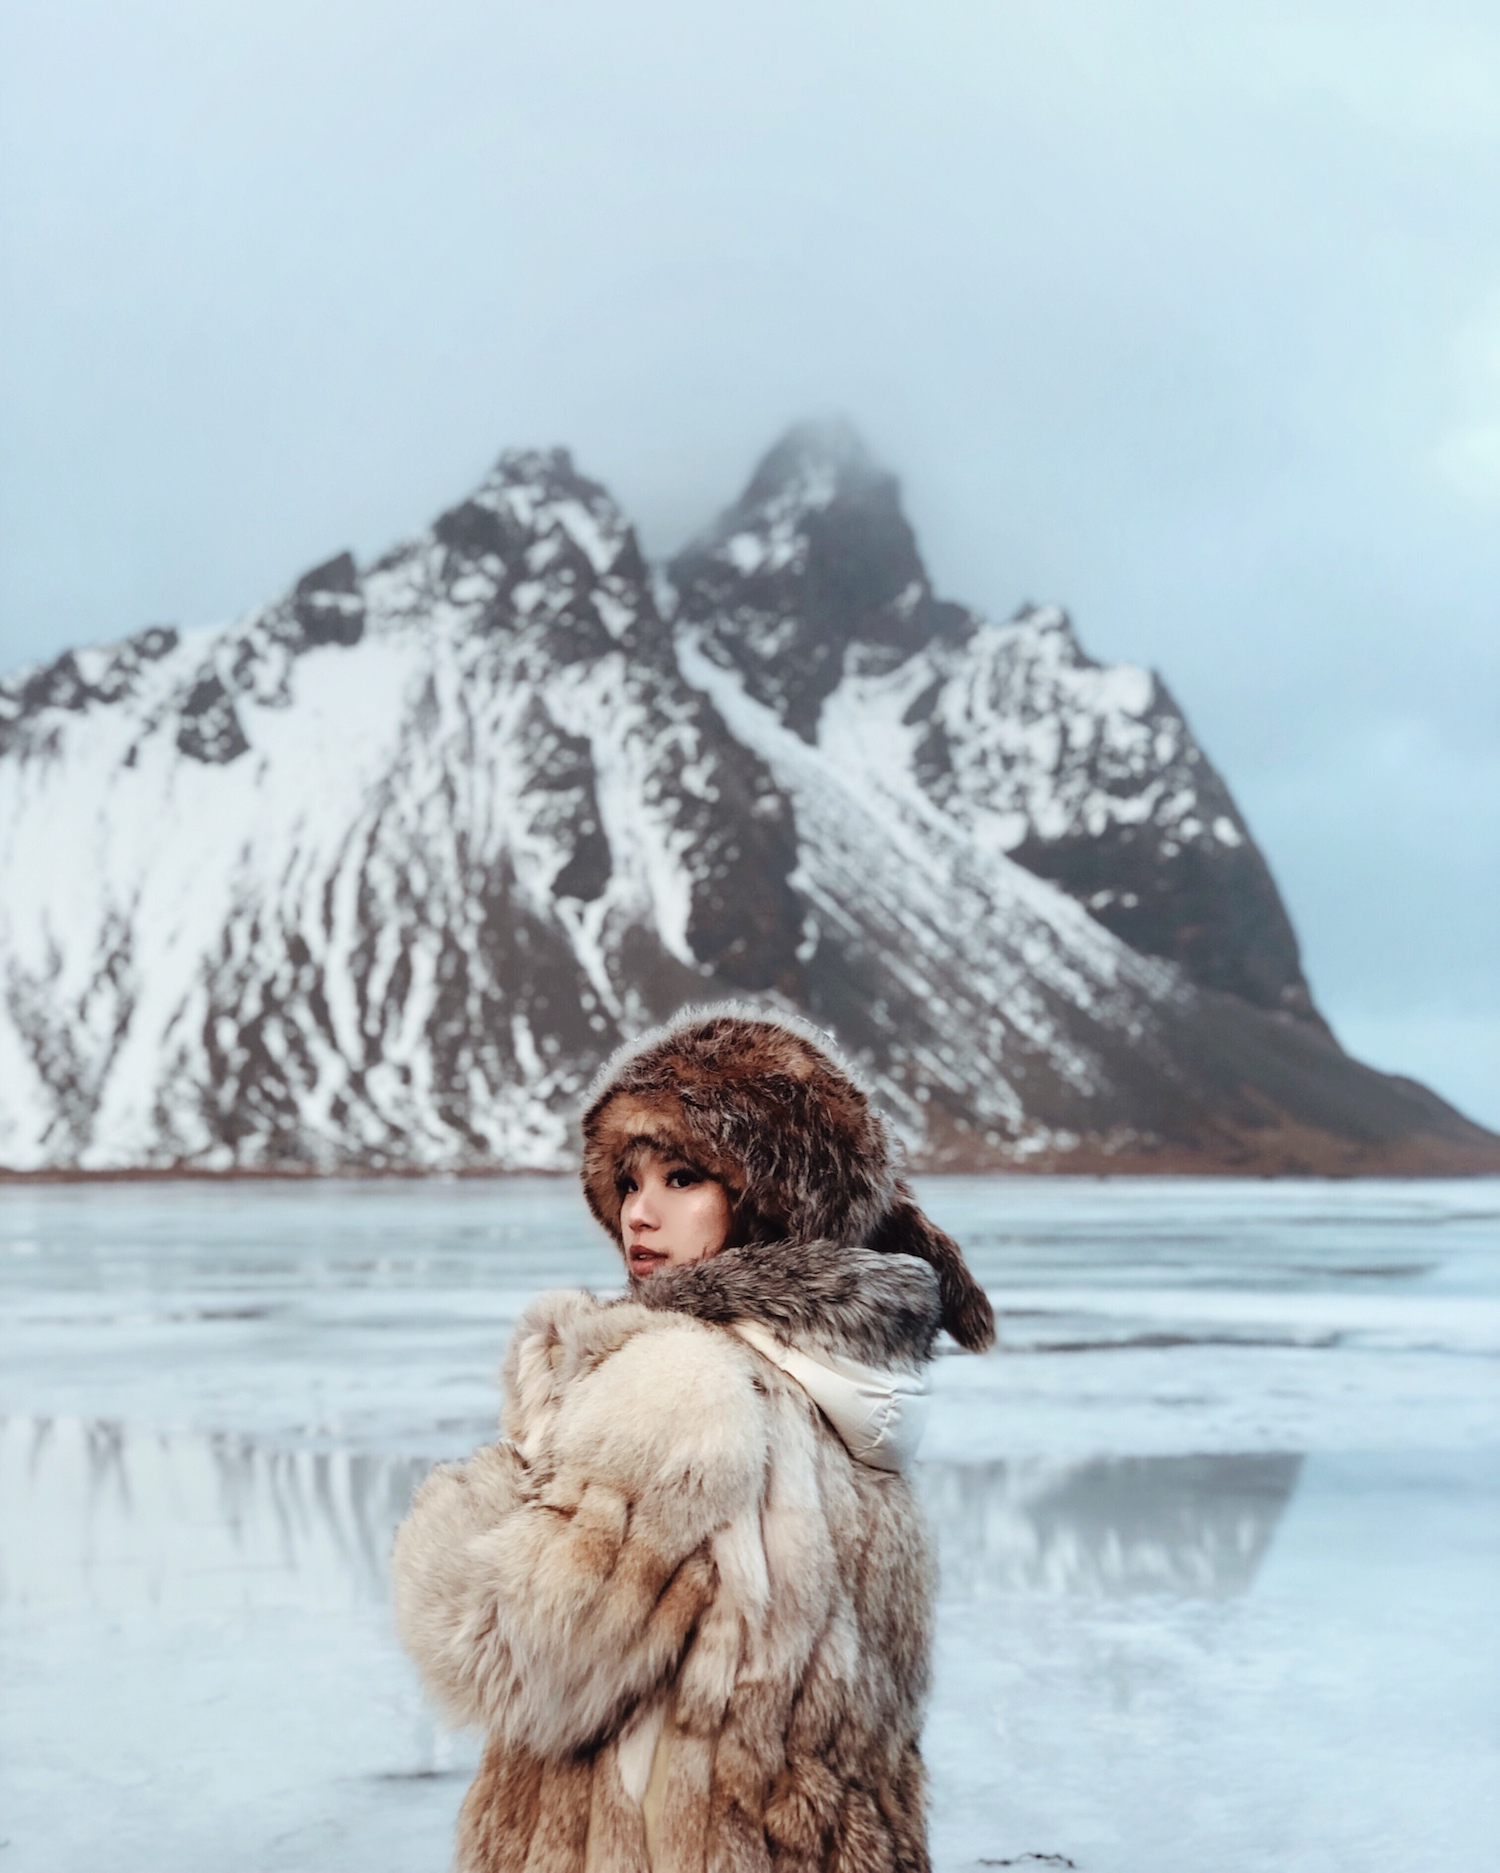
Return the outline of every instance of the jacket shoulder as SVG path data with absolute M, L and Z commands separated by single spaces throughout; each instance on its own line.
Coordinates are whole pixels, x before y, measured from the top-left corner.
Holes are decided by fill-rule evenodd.
M 757 1489 L 767 1456 L 769 1429 L 761 1359 L 729 1331 L 683 1314 L 651 1310 L 629 1300 L 602 1302 L 587 1292 L 565 1292 L 541 1296 L 523 1315 L 506 1358 L 504 1430 L 529 1460 L 610 1485 L 635 1499 L 668 1491 L 709 1487 L 715 1495 Z
M 556 1408 L 568 1379 L 611 1352 L 631 1330 L 620 1306 L 601 1301 L 588 1290 L 558 1290 L 539 1295 L 523 1311 L 507 1349 L 501 1372 L 501 1427 L 504 1434 L 524 1450 Z
M 758 1492 L 768 1453 L 766 1395 L 750 1351 L 726 1331 L 687 1318 L 632 1308 L 632 1330 L 603 1358 L 571 1380 L 558 1415 L 554 1449 L 560 1464 L 577 1465 L 636 1499 L 679 1492 L 702 1492 L 725 1500 Z

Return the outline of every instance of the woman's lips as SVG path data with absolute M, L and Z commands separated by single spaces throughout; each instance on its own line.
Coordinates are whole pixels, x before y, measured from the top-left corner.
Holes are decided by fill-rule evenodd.
M 641 1245 L 632 1244 L 627 1251 L 627 1259 L 630 1272 L 634 1275 L 649 1275 L 666 1262 L 666 1254 Z

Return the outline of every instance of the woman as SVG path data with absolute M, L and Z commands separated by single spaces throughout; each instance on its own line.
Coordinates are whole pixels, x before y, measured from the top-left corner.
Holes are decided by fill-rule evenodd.
M 729 1873 L 770 1868 L 864 1873 L 928 1868 L 919 1733 L 928 1678 L 933 1567 L 923 1523 L 904 1475 L 922 1376 L 940 1325 L 974 1351 L 992 1341 L 993 1315 L 954 1243 L 924 1217 L 893 1170 L 885 1127 L 848 1071 L 804 1025 L 733 1010 L 694 1012 L 622 1050 L 601 1074 L 584 1119 L 584 1187 L 591 1209 L 626 1254 L 630 1294 L 608 1303 L 580 1291 L 543 1296 L 522 1318 L 503 1367 L 502 1441 L 427 1480 L 397 1538 L 393 1572 L 399 1629 L 432 1694 L 455 1722 L 483 1725 L 488 1745 L 459 1820 L 458 1867 L 472 1873 Z

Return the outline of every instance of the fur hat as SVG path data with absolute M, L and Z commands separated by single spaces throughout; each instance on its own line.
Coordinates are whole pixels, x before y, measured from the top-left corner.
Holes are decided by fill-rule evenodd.
M 981 1350 L 994 1340 L 993 1312 L 954 1241 L 925 1217 L 893 1165 L 888 1130 L 862 1087 L 825 1036 L 808 1024 L 731 1005 L 690 1010 L 621 1048 L 601 1070 L 583 1117 L 583 1185 L 592 1212 L 619 1244 L 622 1240 L 619 1174 L 633 1152 L 645 1147 L 679 1154 L 724 1185 L 734 1210 L 736 1243 L 823 1242 L 918 1256 L 937 1273 L 944 1326 L 966 1349 Z

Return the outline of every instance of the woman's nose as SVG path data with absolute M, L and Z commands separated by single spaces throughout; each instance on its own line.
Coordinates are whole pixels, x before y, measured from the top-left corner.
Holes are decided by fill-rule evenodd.
M 659 1226 L 653 1207 L 645 1192 L 635 1192 L 627 1198 L 623 1213 L 626 1230 L 648 1230 Z

